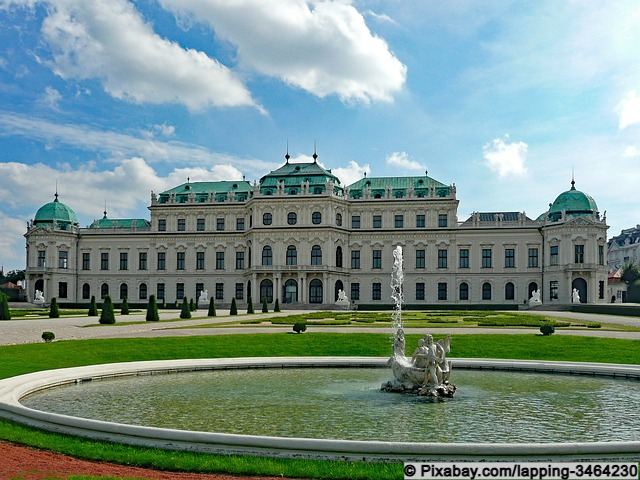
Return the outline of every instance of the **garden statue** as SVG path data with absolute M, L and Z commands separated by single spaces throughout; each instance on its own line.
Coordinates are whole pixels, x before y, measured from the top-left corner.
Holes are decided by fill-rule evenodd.
M 539 289 L 535 290 L 531 292 L 531 297 L 529 301 L 529 305 L 531 306 L 540 305 L 542 304 L 541 295 Z
M 198 299 L 198 304 L 201 305 L 208 305 L 209 303 L 208 291 L 207 290 L 203 290 L 201 293 L 199 298 Z
M 575 288 L 574 287 L 572 294 L 572 303 L 581 303 L 579 291 Z
M 350 304 L 350 302 L 347 297 L 345 292 L 341 289 L 339 289 L 338 292 L 338 298 L 336 302 L 335 302 L 337 306 L 340 306 L 345 308 L 349 308 Z
M 35 293 L 34 303 L 39 304 L 44 304 L 44 296 L 42 291 L 38 290 L 36 290 Z

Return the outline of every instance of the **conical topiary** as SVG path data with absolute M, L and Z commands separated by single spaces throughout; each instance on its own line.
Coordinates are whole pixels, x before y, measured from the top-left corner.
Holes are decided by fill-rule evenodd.
M 254 314 L 254 309 L 252 299 L 251 297 L 248 298 L 247 309 L 247 314 Z
M 98 310 L 96 301 L 95 296 L 92 296 L 91 299 L 90 308 L 89 306 L 88 316 L 98 316 Z
M 180 315 L 180 318 L 185 319 L 190 319 L 191 317 L 191 311 L 188 303 L 186 297 L 184 297 L 183 300 L 182 307 Z
M 58 306 L 57 301 L 58 300 L 54 297 L 51 301 L 49 314 L 49 318 L 59 318 L 60 315 Z
M 157 306 L 155 295 L 150 295 L 147 310 L 146 317 L 146 321 L 159 321 L 158 307 Z
M 113 304 L 109 295 L 105 295 L 100 316 L 99 323 L 102 324 L 115 324 L 115 315 L 114 308 Z
M 281 311 L 280 309 L 279 302 L 278 298 L 275 299 L 274 310 L 272 311 L 276 312 L 280 312 Z
M 237 315 L 238 313 L 235 296 L 234 298 L 233 296 L 230 308 L 230 315 Z
M 123 302 L 121 308 L 121 314 L 124 315 L 128 315 L 129 313 L 129 308 L 127 299 L 126 296 L 123 300 Z
M 8 303 L 8 296 L 0 291 L 0 320 L 10 320 L 11 318 L 11 314 Z
M 267 301 L 266 297 L 263 298 L 262 309 L 262 313 L 268 313 L 268 308 Z
M 195 311 L 197 310 L 197 306 L 194 304 L 194 300 L 192 297 L 189 302 L 189 308 L 191 312 Z
M 208 316 L 211 317 L 215 317 L 216 315 L 216 309 L 215 302 L 213 297 L 210 298 L 210 299 L 208 311 Z

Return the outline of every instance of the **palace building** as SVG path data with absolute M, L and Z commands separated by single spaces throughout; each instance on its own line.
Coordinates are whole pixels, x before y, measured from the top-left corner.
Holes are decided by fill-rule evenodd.
M 73 210 L 57 199 L 41 207 L 26 231 L 26 274 L 28 298 L 33 300 L 36 289 L 44 293 L 45 302 L 56 296 L 60 303 L 88 303 L 93 294 L 98 298 L 110 295 L 115 302 L 125 298 L 131 303 L 144 303 L 154 293 L 160 303 L 172 303 L 186 298 L 198 299 L 204 289 L 221 306 L 229 305 L 233 297 L 242 306 L 250 296 L 257 307 L 265 297 L 270 304 L 278 298 L 282 306 L 333 307 L 341 289 L 355 305 L 390 305 L 393 250 L 398 244 L 404 248 L 404 304 L 415 305 L 523 305 L 537 289 L 544 304 L 571 304 L 573 290 L 577 288 L 581 303 L 603 303 L 607 301 L 607 225 L 592 197 L 576 189 L 574 182 L 550 204 L 547 211 L 534 220 L 517 211 L 477 212 L 459 222 L 455 185 L 446 185 L 428 176 L 363 178 L 348 186 L 317 163 L 315 153 L 313 163 L 287 163 L 252 184 L 246 181 L 188 182 L 159 194 L 151 193 L 150 219 L 112 219 L 107 216 L 81 228 Z

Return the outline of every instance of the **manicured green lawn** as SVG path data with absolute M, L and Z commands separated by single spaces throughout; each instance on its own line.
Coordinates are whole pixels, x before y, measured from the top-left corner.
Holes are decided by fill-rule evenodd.
M 6 346 L 0 348 L 0 378 L 46 369 L 114 362 L 164 359 L 263 356 L 385 356 L 391 354 L 390 339 L 387 334 L 281 333 L 267 334 L 166 338 L 89 340 Z M 168 470 L 184 470 L 194 472 L 224 472 L 242 475 L 266 475 L 307 478 L 402 478 L 402 467 L 400 463 L 393 464 L 260 458 L 255 457 L 210 455 L 137 448 L 92 441 L 30 429 L 5 421 L 0 421 L 0 438 L 85 458 L 116 462 Z M 452 344 L 452 357 L 508 358 L 562 360 L 640 364 L 640 341 L 602 338 L 570 336 L 512 335 L 455 335 Z M 420 335 L 407 335 L 407 353 L 415 347 Z

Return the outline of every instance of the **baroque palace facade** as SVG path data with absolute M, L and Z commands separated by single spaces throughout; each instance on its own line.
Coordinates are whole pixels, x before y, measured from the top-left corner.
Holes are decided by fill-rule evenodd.
M 55 296 L 60 303 L 83 303 L 109 294 L 116 303 L 126 297 L 130 303 L 144 303 L 154 293 L 161 304 L 199 297 L 203 289 L 221 305 L 229 305 L 234 296 L 241 306 L 251 297 L 254 305 L 279 298 L 281 304 L 314 307 L 334 305 L 340 289 L 356 304 L 391 304 L 390 280 L 395 246 L 404 247 L 404 303 L 414 305 L 457 304 L 522 305 L 539 289 L 543 303 L 570 304 L 573 290 L 577 289 L 582 303 L 605 303 L 607 298 L 607 225 L 594 200 L 574 187 L 560 194 L 545 213 L 533 221 L 522 212 L 473 213 L 468 219 L 458 222 L 455 184 L 448 186 L 427 176 L 364 178 L 344 188 L 337 177 L 317 163 L 315 153 L 313 163 L 287 163 L 252 184 L 246 181 L 189 182 L 159 194 L 151 193 L 150 220 L 103 218 L 82 229 L 74 212 L 57 199 L 41 207 L 26 231 L 26 275 L 29 300 L 40 290 L 47 302 Z

